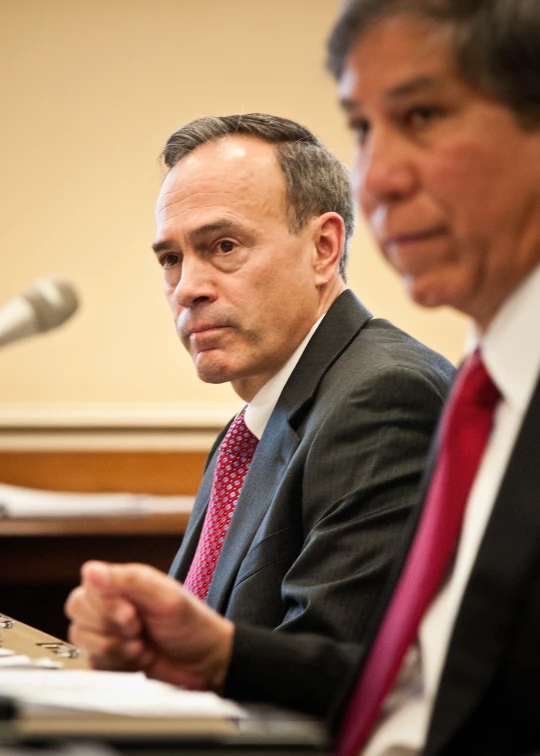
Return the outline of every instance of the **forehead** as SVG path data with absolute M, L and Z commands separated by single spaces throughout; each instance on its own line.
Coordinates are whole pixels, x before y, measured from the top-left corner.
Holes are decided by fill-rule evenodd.
M 164 180 L 157 203 L 156 214 L 158 223 L 189 220 L 204 213 L 216 212 L 235 215 L 264 216 L 285 213 L 286 203 L 286 189 L 284 175 L 279 165 L 273 145 L 256 138 L 241 136 L 227 136 L 204 144 L 194 150 L 177 163 L 170 171 Z
M 400 14 L 377 22 L 362 35 L 349 52 L 339 84 L 340 99 L 345 109 L 362 105 L 365 98 L 377 97 L 390 101 L 410 94 L 420 88 L 443 89 L 458 80 L 454 66 L 448 29 L 431 21 L 413 16 Z

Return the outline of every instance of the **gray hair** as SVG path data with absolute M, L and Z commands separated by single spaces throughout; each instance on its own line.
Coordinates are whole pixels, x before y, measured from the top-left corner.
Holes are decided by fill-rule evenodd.
M 360 38 L 379 21 L 400 14 L 407 14 L 434 21 L 449 30 L 456 72 L 461 78 L 509 107 L 523 127 L 536 129 L 540 124 L 540 0 L 348 0 L 331 34 L 328 44 L 328 67 L 337 79 L 342 75 L 348 53 Z
M 274 146 L 278 162 L 285 176 L 288 223 L 291 233 L 299 233 L 311 218 L 329 212 L 336 212 L 342 217 L 345 227 L 345 238 L 340 264 L 340 273 L 344 280 L 350 240 L 354 232 L 355 220 L 355 208 L 351 189 L 349 171 L 309 130 L 294 121 L 266 114 L 252 113 L 252 114 L 217 117 L 204 117 L 194 120 L 171 135 L 164 148 L 161 157 L 169 171 L 189 153 L 207 142 L 231 135 L 242 135 L 256 137 Z

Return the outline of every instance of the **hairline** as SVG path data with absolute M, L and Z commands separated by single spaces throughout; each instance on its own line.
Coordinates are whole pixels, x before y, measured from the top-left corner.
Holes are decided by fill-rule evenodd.
M 291 145 L 298 144 L 306 140 L 301 139 L 293 140 L 286 142 L 275 142 L 261 135 L 241 133 L 226 133 L 211 137 L 200 143 L 187 148 L 185 152 L 171 165 L 165 161 L 162 153 L 161 157 L 167 168 L 165 179 L 176 166 L 190 155 L 206 145 L 228 139 L 253 140 L 264 143 L 272 149 L 276 162 L 284 181 L 287 219 L 289 230 L 296 235 L 300 233 L 306 225 L 310 218 L 306 218 L 303 224 L 299 224 L 293 204 L 290 197 L 290 187 L 288 179 L 281 160 L 280 146 Z M 315 214 L 311 217 L 317 217 Z

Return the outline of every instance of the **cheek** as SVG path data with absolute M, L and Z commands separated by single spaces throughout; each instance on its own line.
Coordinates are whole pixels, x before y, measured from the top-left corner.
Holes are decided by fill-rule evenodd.
M 185 308 L 180 305 L 177 300 L 175 296 L 175 289 L 169 290 L 168 287 L 165 291 L 167 302 L 170 310 L 173 316 L 174 321 L 178 328 L 178 320 Z
M 174 295 L 174 289 L 169 286 L 165 285 L 164 290 L 167 301 L 170 308 L 173 312 L 177 307 Z
M 486 211 L 486 199 L 497 197 L 501 177 L 498 174 L 496 161 L 475 143 L 464 143 L 447 148 L 426 168 L 425 183 L 430 189 L 431 195 L 443 210 L 457 233 L 464 230 L 474 235 L 485 227 Z

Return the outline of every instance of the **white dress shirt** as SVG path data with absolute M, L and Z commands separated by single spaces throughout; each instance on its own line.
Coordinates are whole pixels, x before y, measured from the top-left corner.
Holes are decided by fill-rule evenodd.
M 324 314 L 312 327 L 306 336 L 282 368 L 260 389 L 252 400 L 245 408 L 244 420 L 249 430 L 260 440 L 281 393 L 309 342 L 324 317 Z
M 537 333 L 540 320 L 540 265 L 529 276 L 502 306 L 479 345 L 486 368 L 501 393 L 501 400 L 496 410 L 493 429 L 469 495 L 455 563 L 451 576 L 432 603 L 421 623 L 416 644 L 409 649 L 394 687 L 386 699 L 376 727 L 362 752 L 362 756 L 412 756 L 421 750 L 425 742 L 430 716 L 443 667 L 453 626 L 514 444 L 540 373 L 540 340 Z

